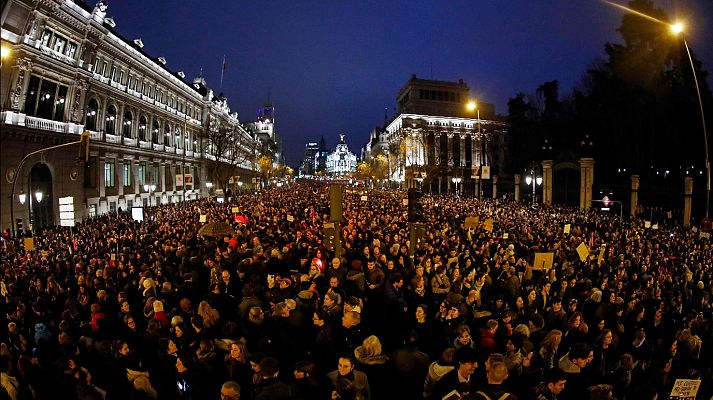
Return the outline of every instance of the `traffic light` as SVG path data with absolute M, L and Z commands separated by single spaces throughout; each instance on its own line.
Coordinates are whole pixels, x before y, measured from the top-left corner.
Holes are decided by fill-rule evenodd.
M 89 147 L 90 131 L 84 131 L 81 136 L 80 141 L 77 159 L 77 163 L 87 163 L 89 160 Z
M 423 206 L 421 200 L 423 193 L 414 188 L 408 189 L 408 222 L 421 222 L 426 220 L 423 213 Z

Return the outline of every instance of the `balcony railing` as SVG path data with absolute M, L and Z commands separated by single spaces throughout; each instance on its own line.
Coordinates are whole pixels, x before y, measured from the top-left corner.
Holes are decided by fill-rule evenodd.
M 106 142 L 118 144 L 120 140 L 118 135 L 105 134 Z
M 173 153 L 175 152 L 175 148 L 171 146 L 165 146 L 165 152 L 169 153 Z
M 153 144 L 153 150 L 156 151 L 163 151 L 164 149 L 164 145 L 160 144 Z
M 150 149 L 152 148 L 152 144 L 150 142 L 140 141 L 139 142 L 139 147 L 142 149 Z
M 124 138 L 124 145 L 129 146 L 136 146 L 137 140 L 136 138 Z
M 0 118 L 4 124 L 8 125 L 23 126 L 34 129 L 52 132 L 75 134 L 80 135 L 84 129 L 84 125 L 67 122 L 63 122 L 29 116 L 22 113 L 11 111 L 3 111 Z

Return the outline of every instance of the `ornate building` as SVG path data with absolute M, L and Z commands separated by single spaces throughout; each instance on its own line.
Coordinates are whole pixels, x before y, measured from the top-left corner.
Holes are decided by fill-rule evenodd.
M 463 81 L 451 82 L 419 79 L 414 75 L 401 90 L 397 98 L 398 108 L 396 117 L 386 124 L 383 135 L 373 132 L 368 146 L 372 149 L 388 148 L 390 179 L 404 183 L 405 187 L 416 187 L 420 185 L 425 189 L 440 192 L 451 189 L 451 184 L 458 180 L 462 187 L 476 193 L 481 190 L 481 182 L 490 178 L 489 171 L 501 158 L 502 148 L 494 144 L 501 144 L 507 129 L 507 124 L 496 119 L 493 104 L 477 103 L 477 108 L 468 109 L 469 97 L 469 88 Z
M 201 76 L 187 83 L 184 72 L 169 70 L 166 59 L 145 54 L 141 38 L 127 39 L 118 34 L 113 19 L 107 16 L 107 3 L 102 0 L 93 8 L 78 0 L 15 0 L 2 3 L 2 47 L 10 49 L 10 56 L 2 60 L 0 90 L 2 105 L 0 138 L 3 155 L 0 161 L 3 178 L 0 184 L 2 202 L 0 225 L 4 228 L 34 225 L 39 228 L 59 224 L 60 219 L 72 221 L 136 206 L 182 201 L 209 195 L 207 182 L 214 179 L 218 166 L 227 164 L 230 175 L 244 175 L 246 183 L 255 174 L 254 157 L 258 142 L 243 127 L 223 96 L 215 97 Z M 18 171 L 18 166 L 25 155 L 47 147 L 77 141 L 84 130 L 90 131 L 89 163 L 77 163 L 77 148 L 71 147 L 41 152 L 29 158 Z M 14 198 L 10 198 L 13 178 L 17 175 Z M 220 135 L 231 138 L 227 145 L 221 145 Z
M 357 156 L 350 152 L 346 143 L 345 142 L 345 135 L 340 135 L 340 141 L 337 145 L 335 151 L 331 153 L 327 156 L 327 173 L 331 176 L 335 177 L 348 175 L 352 173 L 356 170 Z
M 275 107 L 269 100 L 263 107 L 258 109 L 257 117 L 256 121 L 248 123 L 246 125 L 247 130 L 261 141 L 261 145 L 260 153 L 264 154 L 269 154 L 274 156 L 273 161 L 274 166 L 281 164 L 285 164 L 283 147 L 281 137 L 275 131 Z

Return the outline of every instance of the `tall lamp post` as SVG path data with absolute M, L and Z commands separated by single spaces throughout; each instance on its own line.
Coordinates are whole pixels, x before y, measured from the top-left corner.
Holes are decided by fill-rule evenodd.
M 535 177 L 535 170 L 534 163 L 531 169 L 531 175 L 526 176 L 526 184 L 532 186 L 532 205 L 536 204 L 536 186 L 538 186 L 542 184 L 542 179 L 544 179 L 540 176 Z
M 461 177 L 454 177 L 453 176 L 452 181 L 455 185 L 455 191 L 457 195 L 459 194 L 458 187 L 459 184 L 461 183 L 462 179 Z
M 155 191 L 157 186 L 154 184 L 145 184 L 144 187 L 145 191 L 148 192 L 149 196 L 149 206 L 153 205 L 152 192 L 154 192 Z
M 698 101 L 701 120 L 704 139 L 704 148 L 706 172 L 706 193 L 705 216 L 707 219 L 709 215 L 710 201 L 711 181 L 710 164 L 708 146 L 708 140 L 705 117 L 703 104 L 695 68 L 688 44 L 683 34 L 684 27 L 682 23 L 678 22 L 669 25 L 671 32 L 675 35 L 679 36 L 683 42 L 684 46 L 686 50 L 694 81 Z
M 473 100 L 468 102 L 466 106 L 467 110 L 471 112 L 476 111 L 478 129 L 477 136 L 479 140 L 478 144 L 482 138 L 481 122 L 480 115 L 480 111 L 477 105 L 476 101 Z M 480 198 L 482 181 L 479 176 L 475 178 L 478 180 L 477 197 Z M 471 165 L 475 164 L 475 160 L 471 160 Z M 480 171 L 479 174 L 480 176 Z
M 708 140 L 703 103 L 696 73 L 689 47 L 687 42 L 683 34 L 684 26 L 681 22 L 670 23 L 645 14 L 625 6 L 604 0 L 608 4 L 626 11 L 638 16 L 667 26 L 672 34 L 680 37 L 686 50 L 694 81 L 698 101 L 704 139 L 704 146 L 706 173 L 706 193 L 705 216 L 707 219 L 709 215 L 710 201 L 711 179 L 710 168 L 710 164 L 708 148 Z

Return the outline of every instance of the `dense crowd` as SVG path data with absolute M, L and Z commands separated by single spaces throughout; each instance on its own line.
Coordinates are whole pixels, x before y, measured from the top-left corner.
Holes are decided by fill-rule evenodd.
M 713 321 L 711 310 L 713 252 L 709 241 L 694 230 L 675 225 L 650 226 L 603 213 L 502 201 L 444 196 L 424 196 L 425 232 L 411 259 L 404 191 L 347 189 L 344 197 L 340 255 L 325 247 L 323 227 L 330 217 L 327 187 L 294 186 L 235 196 L 224 203 L 202 200 L 149 208 L 143 222 L 134 221 L 126 211 L 90 219 L 72 228 L 59 227 L 35 234 L 34 251 L 23 251 L 21 240 L 2 239 L 0 340 L 0 399 L 421 399 L 643 399 L 667 398 L 676 378 L 700 379 L 699 399 L 712 395 Z M 233 233 L 226 237 L 198 236 L 202 218 L 230 223 Z M 535 253 L 554 252 L 552 268 L 533 268 Z M 582 258 L 575 249 L 584 242 L 590 254 Z M 466 227 L 465 217 L 478 217 L 479 223 Z

